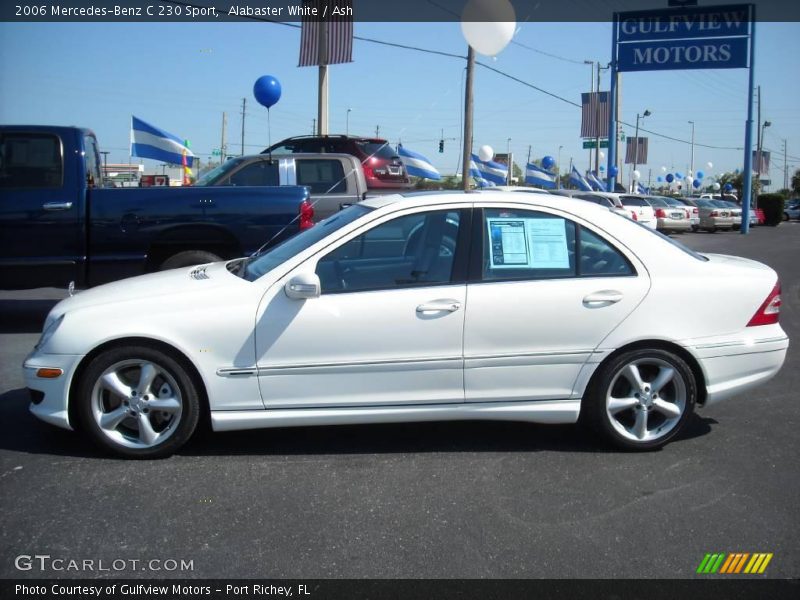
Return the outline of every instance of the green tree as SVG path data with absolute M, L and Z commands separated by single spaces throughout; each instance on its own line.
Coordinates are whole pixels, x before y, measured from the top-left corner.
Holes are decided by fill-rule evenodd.
M 791 184 L 791 188 L 792 192 L 796 194 L 800 194 L 800 169 L 797 169 L 792 177 Z

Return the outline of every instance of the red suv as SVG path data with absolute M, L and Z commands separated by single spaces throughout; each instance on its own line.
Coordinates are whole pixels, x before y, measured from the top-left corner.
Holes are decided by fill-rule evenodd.
M 324 136 L 298 136 L 285 139 L 262 151 L 262 153 L 284 154 L 303 153 L 343 153 L 352 155 L 359 159 L 362 165 L 368 189 L 411 189 L 413 185 L 399 156 L 387 140 L 376 138 L 367 138 L 339 135 L 326 135 Z

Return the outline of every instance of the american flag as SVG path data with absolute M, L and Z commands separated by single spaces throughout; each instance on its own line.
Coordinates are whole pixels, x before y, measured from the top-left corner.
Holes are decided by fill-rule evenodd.
M 643 165 L 647 163 L 648 145 L 648 138 L 644 137 L 629 137 L 627 140 L 625 164 L 630 164 Z M 635 140 L 638 140 L 638 153 L 636 150 Z
M 582 138 L 608 138 L 609 110 L 609 92 L 592 92 L 590 93 L 582 93 L 582 110 L 581 133 Z
M 303 16 L 302 21 L 299 66 L 317 66 L 321 64 L 335 64 L 352 62 L 353 31 L 352 0 L 338 0 L 332 3 L 328 3 L 323 0 L 304 0 L 303 7 L 317 7 L 317 16 Z M 327 60 L 320 56 L 319 40 L 320 30 L 322 26 L 327 27 Z M 331 16 L 331 10 L 334 6 L 340 9 L 350 8 L 351 16 Z M 327 17 L 322 19 L 327 4 Z
M 753 151 L 752 156 L 753 166 L 753 170 L 757 172 L 762 175 L 769 174 L 770 152 L 762 150 L 761 153 L 761 160 L 759 163 L 758 156 L 758 151 Z

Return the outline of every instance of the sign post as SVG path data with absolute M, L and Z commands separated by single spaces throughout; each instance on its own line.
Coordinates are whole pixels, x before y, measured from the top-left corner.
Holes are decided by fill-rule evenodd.
M 742 204 L 743 214 L 742 233 L 748 233 L 751 197 L 752 169 L 752 128 L 755 22 L 755 6 L 751 4 L 700 7 L 694 6 L 644 11 L 633 11 L 614 14 L 612 41 L 612 47 L 609 131 L 616 131 L 616 76 L 617 72 L 634 71 L 736 68 L 749 68 L 748 113 L 745 132 L 744 189 Z M 616 149 L 612 145 L 608 153 L 608 190 L 613 192 L 615 181 Z

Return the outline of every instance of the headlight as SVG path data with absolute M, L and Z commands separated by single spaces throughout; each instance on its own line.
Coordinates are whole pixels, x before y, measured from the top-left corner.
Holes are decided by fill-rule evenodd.
M 44 328 L 39 340 L 34 348 L 37 350 L 43 347 L 52 337 L 64 319 L 66 313 L 65 313 L 52 320 L 49 319 L 45 324 Z

